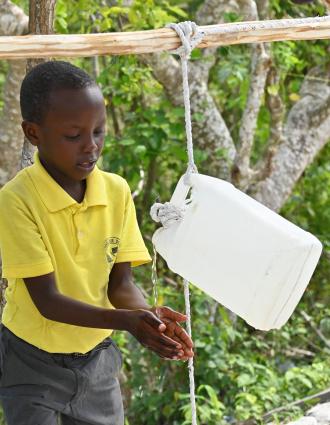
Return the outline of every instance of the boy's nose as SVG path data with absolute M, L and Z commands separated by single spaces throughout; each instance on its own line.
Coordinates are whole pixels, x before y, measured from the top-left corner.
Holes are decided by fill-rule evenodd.
M 85 142 L 84 145 L 84 151 L 92 152 L 98 150 L 98 143 L 94 135 L 89 135 L 91 136 L 86 136 Z

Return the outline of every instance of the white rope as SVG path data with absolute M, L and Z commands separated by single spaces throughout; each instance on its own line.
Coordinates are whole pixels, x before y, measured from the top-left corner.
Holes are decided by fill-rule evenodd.
M 152 218 L 155 222 L 162 223 L 163 227 L 167 228 L 175 222 L 179 221 L 184 217 L 185 207 L 180 208 L 169 202 L 163 203 L 165 204 L 157 203 L 153 204 L 150 210 L 150 214 Z
M 197 425 L 197 413 L 195 397 L 195 392 L 194 369 L 194 365 L 193 358 L 189 358 L 188 361 L 189 383 L 190 393 L 191 410 L 192 418 L 192 425 Z M 190 304 L 189 283 L 185 278 L 184 280 L 184 293 L 187 319 L 186 324 L 187 328 L 187 332 L 190 337 L 192 337 L 191 322 Z
M 205 33 L 199 31 L 198 26 L 193 22 L 187 21 L 177 24 L 169 24 L 168 27 L 176 31 L 180 38 L 182 43 L 181 47 L 172 53 L 179 54 L 181 60 L 184 104 L 185 112 L 185 126 L 187 142 L 188 166 L 185 176 L 187 182 L 190 173 L 197 173 L 198 171 L 194 161 L 191 116 L 190 98 L 188 74 L 188 61 L 192 51 L 201 41 Z M 189 383 L 192 420 L 192 425 L 197 425 L 197 415 L 195 391 L 194 368 L 193 358 L 189 358 L 188 361 Z M 191 319 L 189 293 L 189 282 L 184 279 L 184 289 L 185 303 L 187 319 L 186 324 L 188 333 L 190 337 L 192 336 L 191 327 Z
M 182 43 L 182 46 L 172 52 L 179 55 L 181 59 L 182 71 L 183 92 L 185 115 L 185 127 L 187 143 L 188 165 L 185 175 L 185 183 L 189 183 L 188 178 L 190 173 L 198 173 L 194 160 L 191 117 L 190 96 L 188 76 L 188 61 L 193 48 L 199 44 L 204 36 L 204 32 L 199 31 L 198 27 L 194 22 L 188 21 L 177 24 L 173 23 L 166 26 L 176 31 L 179 36 Z M 164 227 L 168 227 L 175 221 L 182 219 L 184 213 L 184 209 L 180 209 L 169 203 L 162 204 L 156 203 L 151 207 L 150 214 L 153 220 L 157 222 L 161 222 Z
M 185 114 L 185 126 L 187 142 L 188 164 L 187 170 L 185 176 L 186 181 L 190 174 L 198 172 L 194 160 L 192 133 L 190 99 L 188 73 L 188 61 L 193 48 L 199 44 L 205 34 L 200 32 L 197 25 L 192 22 L 188 21 L 177 24 L 169 24 L 168 26 L 176 31 L 180 38 L 182 43 L 182 47 L 171 53 L 178 53 L 181 59 L 182 71 L 183 91 Z M 156 203 L 151 207 L 150 214 L 154 221 L 162 223 L 165 228 L 182 219 L 185 211 L 185 207 L 180 208 L 169 202 L 164 204 Z M 193 358 L 188 358 L 189 383 L 192 420 L 192 425 L 197 425 L 197 416 L 195 396 L 194 367 Z M 188 281 L 184 280 L 184 292 L 187 320 L 186 324 L 188 333 L 191 338 L 191 320 L 189 294 L 189 285 Z M 155 303 L 157 306 L 157 292 L 156 251 L 154 246 L 154 254 L 152 275 L 152 279 L 154 286 L 154 293 Z
M 154 305 L 156 308 L 158 304 L 158 289 L 157 285 L 158 285 L 157 265 L 157 253 L 155 245 L 153 243 L 153 254 L 152 269 L 152 273 L 151 277 L 153 285 Z
M 183 93 L 185 114 L 185 126 L 187 143 L 188 165 L 186 176 L 191 173 L 198 172 L 194 160 L 192 133 L 191 117 L 190 96 L 188 76 L 188 62 L 193 48 L 200 43 L 205 33 L 200 32 L 197 25 L 193 22 L 188 21 L 177 24 L 172 23 L 166 26 L 176 31 L 179 36 L 182 43 L 182 47 L 170 53 L 176 53 L 181 57 Z

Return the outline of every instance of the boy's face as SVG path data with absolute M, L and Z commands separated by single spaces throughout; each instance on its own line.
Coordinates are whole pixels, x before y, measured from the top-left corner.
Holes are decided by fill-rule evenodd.
M 82 89 L 63 89 L 55 91 L 50 95 L 50 105 L 42 123 L 39 124 L 23 121 L 22 127 L 27 138 L 38 148 L 40 160 L 46 169 L 59 184 L 63 186 L 73 185 L 85 179 L 92 170 L 103 149 L 106 123 L 106 113 L 104 99 L 100 90 L 96 85 Z

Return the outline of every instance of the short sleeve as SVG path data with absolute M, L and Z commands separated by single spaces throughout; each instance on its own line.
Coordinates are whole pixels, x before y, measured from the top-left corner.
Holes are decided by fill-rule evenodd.
M 125 205 L 124 222 L 118 251 L 116 259 L 116 263 L 125 262 L 131 262 L 132 266 L 136 266 L 152 261 L 144 242 L 137 222 L 135 206 L 133 200 L 130 189 L 126 181 L 124 181 L 124 187 L 126 200 Z
M 21 278 L 32 277 L 50 273 L 54 270 L 53 264 L 43 241 L 37 225 L 30 211 L 23 201 L 12 192 L 2 190 L 0 193 L 0 252 L 2 260 L 2 277 L 9 279 L 12 278 Z

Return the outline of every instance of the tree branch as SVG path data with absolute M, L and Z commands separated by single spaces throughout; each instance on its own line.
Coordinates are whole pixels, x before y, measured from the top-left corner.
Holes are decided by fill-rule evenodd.
M 321 330 L 317 328 L 317 327 L 310 316 L 305 312 L 301 310 L 301 314 L 302 316 L 314 331 L 326 346 L 326 347 L 330 349 L 330 340 L 327 339 L 321 331 Z
M 28 22 L 28 18 L 25 14 L 23 10 L 14 4 L 9 0 L 2 0 L 0 7 L 0 32 L 1 36 L 18 35 L 23 35 L 27 34 Z
M 252 45 L 252 58 L 250 84 L 248 96 L 245 108 L 243 114 L 239 134 L 239 138 L 240 146 L 237 152 L 232 172 L 232 178 L 234 183 L 243 190 L 246 190 L 250 182 L 253 172 L 250 168 L 250 159 L 259 112 L 264 95 L 266 79 L 271 62 L 270 57 L 267 51 L 269 49 L 262 43 Z M 250 13 L 251 19 L 255 20 L 259 19 L 256 2 L 251 0 L 249 3 L 250 7 Z
M 330 392 L 330 388 L 329 388 L 317 393 L 313 395 L 307 396 L 294 402 L 285 405 L 274 409 L 268 412 L 262 416 L 263 420 L 268 422 L 269 419 L 276 414 L 290 409 L 293 407 L 298 407 L 303 405 L 312 400 L 316 400 L 319 402 L 323 402 L 329 400 Z M 236 425 L 253 425 L 256 423 L 254 419 L 250 419 L 245 421 L 237 422 Z
M 246 190 L 250 182 L 253 173 L 250 167 L 250 159 L 258 116 L 264 94 L 266 79 L 270 64 L 270 58 L 266 51 L 265 47 L 261 44 L 253 45 L 251 79 L 247 102 L 243 113 L 241 125 L 239 133 L 240 146 L 235 159 L 235 164 L 233 168 L 233 182 L 243 190 Z
M 330 0 L 323 0 L 323 4 L 324 4 L 328 15 L 330 15 Z
M 270 90 L 266 91 L 266 104 L 270 113 L 270 135 L 264 155 L 254 168 L 252 178 L 251 176 L 250 185 L 256 184 L 258 182 L 266 179 L 272 171 L 273 159 L 278 147 L 283 141 L 283 123 L 285 108 L 278 90 L 279 86 L 279 75 L 276 68 L 272 66 L 269 71 L 267 78 L 266 87 Z
M 301 99 L 293 106 L 288 115 L 283 132 L 283 141 L 278 148 L 274 155 L 272 163 L 272 170 L 268 178 L 263 181 L 258 183 L 251 191 L 255 198 L 277 212 L 282 206 L 291 193 L 294 186 L 307 166 L 312 162 L 315 157 L 330 139 L 330 83 L 328 82 L 330 78 L 330 67 L 325 70 L 315 68 L 310 71 L 306 77 L 300 92 Z
M 228 176 L 230 164 L 233 160 L 235 153 L 235 148 L 227 127 L 213 99 L 208 90 L 207 84 L 202 75 L 203 69 L 190 63 L 189 75 L 191 98 L 191 105 L 192 115 L 197 114 L 202 118 L 199 120 L 193 120 L 193 132 L 196 147 L 208 153 L 208 162 L 204 165 L 210 174 Z M 175 105 L 183 105 L 183 97 L 181 89 L 182 83 L 180 64 L 175 58 L 164 53 L 149 55 L 141 55 L 141 59 L 151 67 L 155 77 L 163 86 L 171 102 Z M 228 155 L 222 159 L 217 158 L 216 152 L 223 149 Z M 178 95 L 178 86 L 180 90 Z

